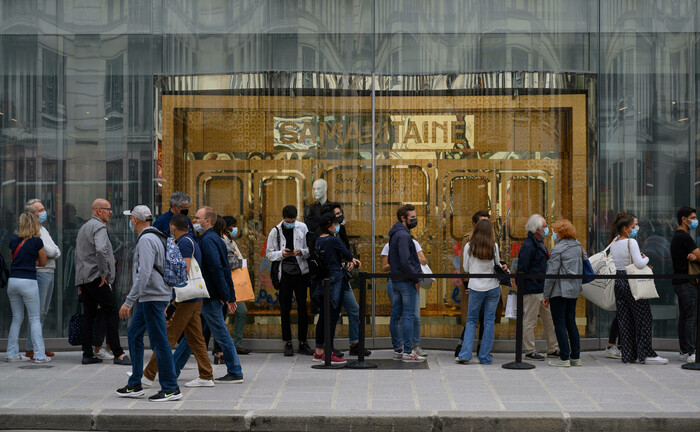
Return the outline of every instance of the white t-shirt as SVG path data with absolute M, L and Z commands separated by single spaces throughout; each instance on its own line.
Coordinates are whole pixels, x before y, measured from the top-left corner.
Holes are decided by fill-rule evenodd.
M 388 256 L 389 254 L 389 243 L 386 243 L 383 248 L 380 255 L 383 256 Z M 416 249 L 416 252 L 420 252 L 423 250 L 422 249 L 419 243 L 414 239 L 413 238 L 413 242 Z
M 637 268 L 644 268 L 649 262 L 649 257 L 642 257 L 637 241 L 633 239 L 622 239 L 614 242 L 610 250 L 616 266 L 617 270 L 625 270 L 626 266 L 630 264 L 630 252 L 631 250 L 632 260 Z
M 498 245 L 495 243 L 495 255 L 494 259 L 488 260 L 481 259 L 468 255 L 470 243 L 467 243 L 464 248 L 463 261 L 463 268 L 466 273 L 483 274 L 493 274 L 495 261 L 500 263 L 500 258 Z M 468 289 L 483 292 L 499 287 L 499 279 L 469 279 Z

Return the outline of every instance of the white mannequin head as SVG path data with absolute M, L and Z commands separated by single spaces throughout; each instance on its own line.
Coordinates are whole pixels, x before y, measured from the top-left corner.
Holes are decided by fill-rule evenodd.
M 327 201 L 327 193 L 328 185 L 325 179 L 319 179 L 314 182 L 312 188 L 313 195 L 316 200 L 323 204 Z

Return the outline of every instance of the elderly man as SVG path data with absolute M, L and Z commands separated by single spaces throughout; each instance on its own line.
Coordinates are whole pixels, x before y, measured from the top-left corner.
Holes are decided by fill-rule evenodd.
M 191 198 L 187 193 L 180 191 L 176 191 L 171 195 L 169 203 L 170 205 L 170 210 L 158 217 L 153 224 L 153 227 L 169 235 L 170 233 L 170 220 L 174 214 L 182 214 L 187 217 L 191 203 Z M 192 223 L 188 217 L 189 233 L 194 236 L 194 232 Z
M 92 205 L 92 216 L 79 230 L 76 241 L 75 256 L 75 281 L 85 307 L 82 329 L 83 364 L 101 363 L 102 359 L 96 357 L 93 352 L 92 338 L 96 312 L 98 306 L 104 311 L 107 341 L 114 355 L 113 363 L 123 365 L 131 365 L 131 361 L 122 348 L 120 343 L 118 330 L 119 322 L 117 304 L 111 285 L 115 278 L 115 263 L 112 246 L 108 236 L 106 225 L 111 218 L 113 211 L 109 202 L 104 199 L 96 199 Z
M 548 344 L 547 357 L 559 358 L 558 345 L 550 310 L 542 304 L 545 279 L 525 279 L 524 286 L 517 288 L 523 292 L 523 346 L 526 360 L 544 361 L 545 357 L 535 351 L 535 343 L 534 330 L 537 324 L 538 314 L 541 318 Z M 549 253 L 543 240 L 549 233 L 546 220 L 540 214 L 533 214 L 526 224 L 528 235 L 521 247 L 518 257 L 517 273 L 530 274 L 546 274 L 547 264 Z
M 44 320 L 50 307 L 53 290 L 54 273 L 56 265 L 55 260 L 61 256 L 61 252 L 44 225 L 47 219 L 47 213 L 41 201 L 37 199 L 32 199 L 27 202 L 25 211 L 32 213 L 36 216 L 41 226 L 41 238 L 44 245 L 44 249 L 47 258 L 46 265 L 42 267 L 37 267 L 37 280 L 39 292 L 40 308 L 40 322 L 43 328 Z M 27 348 L 26 357 L 32 359 L 34 355 L 31 334 L 31 326 L 27 326 Z M 53 352 L 45 351 L 46 356 L 51 357 L 55 356 Z

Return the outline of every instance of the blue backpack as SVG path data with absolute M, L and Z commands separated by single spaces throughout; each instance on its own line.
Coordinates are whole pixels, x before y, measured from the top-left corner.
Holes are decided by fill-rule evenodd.
M 161 240 L 163 244 L 165 252 L 165 261 L 162 270 L 154 263 L 155 270 L 162 276 L 164 281 L 168 286 L 173 287 L 179 286 L 187 283 L 187 266 L 176 243 L 166 234 L 155 228 L 145 230 L 140 234 L 152 233 L 157 235 Z

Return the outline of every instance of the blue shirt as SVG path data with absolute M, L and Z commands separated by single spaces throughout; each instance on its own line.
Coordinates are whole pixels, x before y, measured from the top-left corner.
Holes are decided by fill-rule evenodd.
M 183 258 L 190 258 L 190 259 L 194 256 L 195 260 L 201 265 L 202 259 L 201 251 L 199 247 L 191 234 L 187 233 L 178 238 L 176 242 Z M 194 303 L 202 300 L 202 298 L 196 298 L 184 302 L 188 303 Z
M 170 235 L 170 222 L 173 215 L 172 210 L 170 210 L 158 217 L 153 224 L 153 226 L 162 232 L 166 233 L 166 234 Z M 193 226 L 190 219 L 188 217 L 189 234 L 194 235 L 194 231 Z
M 15 257 L 12 259 L 10 277 L 14 278 L 29 279 L 36 280 L 36 262 L 38 258 L 38 253 L 43 247 L 43 242 L 40 237 L 34 237 L 26 240 L 26 241 Z M 9 243 L 11 255 L 12 256 L 23 239 L 14 234 Z

